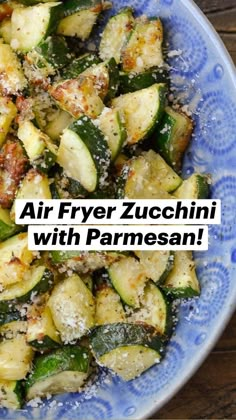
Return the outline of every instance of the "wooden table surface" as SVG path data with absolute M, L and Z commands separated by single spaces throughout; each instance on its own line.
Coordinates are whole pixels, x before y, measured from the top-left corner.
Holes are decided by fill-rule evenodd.
M 235 314 L 223 335 L 212 352 L 195 375 L 176 396 L 157 413 L 153 418 L 160 419 L 236 419 L 236 314 Z M 221 36 L 233 59 L 236 65 L 236 0 L 194 0 L 205 13 Z

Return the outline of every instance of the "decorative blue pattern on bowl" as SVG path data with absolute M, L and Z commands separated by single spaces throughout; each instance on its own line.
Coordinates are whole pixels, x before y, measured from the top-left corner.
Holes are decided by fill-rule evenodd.
M 181 50 L 181 54 L 171 54 L 170 63 L 172 67 L 172 92 L 181 104 L 188 104 L 188 109 L 192 111 L 196 126 L 195 135 L 184 165 L 185 176 L 192 174 L 193 170 L 212 174 L 213 181 L 212 190 L 212 197 L 222 199 L 222 226 L 210 226 L 210 247 L 207 253 L 196 253 L 197 268 L 202 288 L 201 298 L 181 304 L 179 314 L 179 322 L 175 334 L 171 340 L 166 356 L 162 363 L 151 369 L 139 378 L 127 383 L 108 373 L 102 371 L 88 392 L 79 394 L 70 394 L 59 396 L 44 402 L 40 408 L 25 407 L 23 411 L 14 412 L 0 409 L 0 419 L 33 419 L 70 420 L 132 419 L 147 418 L 153 410 L 162 406 L 190 377 L 209 352 L 235 308 L 236 302 L 236 284 L 235 280 L 236 260 L 236 84 L 234 69 L 225 50 L 207 21 L 193 3 L 189 0 L 116 0 L 112 13 L 125 6 L 133 6 L 138 14 L 144 13 L 150 16 L 158 15 L 163 19 L 169 44 L 169 50 L 176 51 Z

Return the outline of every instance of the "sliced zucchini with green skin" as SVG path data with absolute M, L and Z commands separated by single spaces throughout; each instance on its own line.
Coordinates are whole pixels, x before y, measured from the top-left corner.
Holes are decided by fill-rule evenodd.
M 171 271 L 174 265 L 174 252 L 170 251 L 135 251 L 135 254 L 139 259 L 144 269 L 146 276 L 155 282 L 159 284 L 163 283 Z
M 81 185 L 81 183 L 67 176 L 65 172 L 61 172 L 63 173 L 56 173 L 54 179 L 54 185 L 56 189 L 58 196 L 57 198 L 62 199 L 70 199 L 85 198 L 88 194 L 87 190 Z
M 161 338 L 153 327 L 147 325 L 143 325 L 123 323 L 118 323 L 116 324 L 106 325 L 95 328 L 91 335 L 90 340 L 92 350 L 98 363 L 111 369 L 125 380 L 127 381 L 133 379 L 138 376 L 153 365 L 159 362 L 163 351 L 163 343 Z
M 44 293 L 51 289 L 53 285 L 54 276 L 52 272 L 45 266 L 36 266 L 31 266 L 31 269 L 27 271 L 24 278 L 21 282 L 11 285 L 0 293 L 0 309 L 2 312 L 7 311 L 12 308 L 15 304 L 23 302 L 27 302 L 31 300 L 31 298 L 39 294 Z
M 73 121 L 74 120 L 72 116 L 66 112 L 60 109 L 58 109 L 58 111 L 51 120 L 52 121 L 49 121 L 44 129 L 45 133 L 54 141 L 59 140 L 60 137 L 64 129 L 68 127 Z
M 108 270 L 109 276 L 113 286 L 116 290 L 120 296 L 123 301 L 128 305 L 136 308 L 140 306 L 140 298 L 143 292 L 146 283 L 148 279 L 145 274 L 142 265 L 136 259 L 132 257 L 128 257 L 114 263 L 110 266 Z
M 6 340 L 11 339 L 16 337 L 20 334 L 24 334 L 26 333 L 27 325 L 27 321 L 17 320 L 16 321 L 12 321 L 5 325 L 1 326 L 0 330 L 0 334 L 1 340 Z
M 35 169 L 30 169 L 24 178 L 16 195 L 16 199 L 51 199 L 51 193 L 49 184 L 49 180 L 46 174 L 44 174 Z M 12 220 L 15 220 L 15 201 L 10 213 Z
M 70 62 L 73 57 L 65 41 L 64 37 L 60 36 L 49 36 L 27 54 L 26 59 L 29 64 L 34 66 L 38 68 L 42 76 L 47 77 L 56 73 L 56 70 L 61 68 L 65 66 Z
M 60 264 L 72 259 L 78 260 L 83 257 L 84 254 L 80 251 L 51 251 L 51 255 L 52 261 L 54 264 Z
M 0 128 L 1 126 L 0 135 L 0 148 L 5 141 L 12 122 L 16 116 L 17 114 L 17 109 L 13 102 L 8 98 L 6 97 L 1 97 L 0 95 Z M 1 63 L 0 65 L 0 70 L 1 68 Z M 1 45 L 0 43 L 0 47 L 1 49 Z
M 73 121 L 73 117 L 69 114 L 59 108 L 48 92 L 42 91 L 33 97 L 33 111 L 35 116 L 35 120 L 37 127 L 47 134 L 52 140 L 59 140 L 60 136 L 65 128 Z
M 11 19 L 9 18 L 5 18 L 0 24 L 0 35 L 3 39 L 6 44 L 10 44 L 11 43 L 12 35 L 11 37 L 12 32 Z
M 93 119 L 98 117 L 101 113 L 104 108 L 104 105 L 101 98 L 98 95 L 93 79 L 85 76 L 80 76 L 76 79 L 65 80 L 61 82 L 55 84 L 49 88 L 49 93 L 56 101 L 61 108 L 71 114 L 76 119 L 80 117 L 84 114 Z
M 117 92 L 119 83 L 119 72 L 118 67 L 114 58 L 112 58 L 106 62 L 101 63 L 92 66 L 86 70 L 81 74 L 81 77 L 88 77 L 92 80 L 97 93 L 101 98 L 102 100 L 106 102 L 114 98 Z
M 125 72 L 132 72 L 141 73 L 146 70 L 155 66 L 159 67 L 163 65 L 162 45 L 163 39 L 163 28 L 160 19 L 154 19 L 143 22 L 138 22 L 131 33 L 127 43 L 124 48 L 122 52 L 122 67 Z
M 35 257 L 34 252 L 28 250 L 28 233 L 21 233 L 6 240 L 0 244 L 0 283 L 2 287 L 6 287 L 12 284 L 17 283 L 22 281 L 29 268 L 29 266 Z
M 62 5 L 58 2 L 49 2 L 24 8 L 18 8 L 14 9 L 11 19 L 12 23 L 12 38 L 11 47 L 19 52 L 25 53 L 31 50 L 41 43 L 45 39 L 54 32 L 62 15 Z
M 169 193 L 175 190 L 182 182 L 182 180 L 164 160 L 161 156 L 151 150 L 144 153 L 138 157 L 130 160 L 125 166 L 123 170 L 119 181 L 118 182 L 118 198 L 128 197 L 126 198 L 167 199 L 173 198 Z
M 106 141 L 101 131 L 87 117 L 83 117 L 70 125 L 63 133 L 58 151 L 57 161 L 64 170 L 68 176 L 77 181 L 89 192 L 95 191 L 97 187 L 104 185 L 107 174 L 107 170 L 110 163 L 110 152 L 108 149 Z
M 62 198 L 55 182 L 54 182 L 50 184 L 50 188 L 52 199 L 60 199 Z
M 160 121 L 164 110 L 166 93 L 166 88 L 165 84 L 153 84 L 151 87 L 134 92 L 119 96 L 118 98 L 113 99 L 112 104 L 113 107 L 119 109 L 123 113 L 128 136 L 127 142 L 129 146 L 142 140 L 152 133 L 156 126 Z
M 39 169 L 44 172 L 46 172 L 55 164 L 57 151 L 56 147 L 51 141 L 49 137 L 39 129 L 35 127 L 31 121 L 26 120 L 19 124 L 18 133 L 17 132 L 18 137 L 22 142 L 28 156 L 31 164 Z
M 120 297 L 111 287 L 106 287 L 106 286 L 96 292 L 96 302 L 95 323 L 96 325 L 113 324 L 111 323 L 125 322 L 126 318 L 124 310 L 121 302 Z
M 48 394 L 57 394 L 71 392 L 76 392 L 80 391 L 82 386 L 87 378 L 89 373 L 90 358 L 87 349 L 79 346 L 65 346 L 48 354 L 40 356 L 35 359 L 32 373 L 29 376 L 26 382 L 26 399 L 29 400 L 38 397 L 42 397 Z
M 186 115 L 184 113 L 178 112 L 167 106 L 163 118 L 156 134 L 155 147 L 157 151 L 161 154 L 168 164 L 172 166 L 177 172 L 181 171 L 182 165 L 182 160 L 185 152 L 190 142 L 193 130 L 193 123 L 191 119 Z
M 21 64 L 16 55 L 10 46 L 6 44 L 0 43 L 0 71 L 1 75 L 0 86 L 0 91 L 5 95 L 16 95 L 20 92 L 27 87 L 27 82 L 22 69 Z M 16 113 L 15 108 L 12 103 L 10 108 L 10 100 L 8 99 L 9 106 L 8 104 L 9 109 L 4 113 Z M 5 106 L 7 109 L 7 97 L 4 102 L 6 102 Z M 1 108 L 0 111 L 2 113 Z
M 14 224 L 11 219 L 10 216 L 10 212 L 8 209 L 4 209 L 0 207 L 0 242 L 4 241 L 17 233 L 20 229 L 20 227 Z
M 128 318 L 128 322 L 140 322 L 145 323 L 152 326 L 156 329 L 159 334 L 168 337 L 171 335 L 173 324 L 172 319 L 172 315 L 171 306 L 167 299 L 162 292 L 154 283 L 150 282 L 145 287 L 143 296 L 141 298 L 141 307 L 137 310 L 132 313 Z
M 88 194 L 87 190 L 81 185 L 81 183 L 67 176 L 65 172 L 62 169 L 62 172 L 56 173 L 54 177 L 54 183 L 58 196 L 58 198 L 63 199 L 70 199 L 85 198 Z
M 210 179 L 208 175 L 204 175 L 195 173 L 195 174 L 191 175 L 188 179 L 183 181 L 182 185 L 174 192 L 174 196 L 178 199 L 204 199 L 208 198 L 209 194 L 209 191 Z
M 56 330 L 50 310 L 47 306 L 43 309 L 42 313 L 35 317 L 28 318 L 27 323 L 27 330 L 26 337 L 28 344 L 32 346 L 34 349 L 42 351 L 54 349 L 60 346 L 61 342 L 59 334 Z
M 166 70 L 162 68 L 153 68 L 141 73 L 130 73 L 120 72 L 120 89 L 121 93 L 126 93 L 133 92 L 150 87 L 154 84 L 159 83 L 163 83 L 168 84 L 168 75 Z
M 89 274 L 84 274 L 82 275 L 81 273 L 80 277 L 85 284 L 88 289 L 92 292 L 93 292 L 93 279 L 91 275 Z
M 200 295 L 200 286 L 197 277 L 195 269 L 195 265 L 192 257 L 192 253 L 188 251 L 179 251 L 175 253 L 175 258 L 174 265 L 173 269 L 167 278 L 163 285 L 161 285 L 162 289 L 169 295 L 174 298 L 189 298 Z
M 160 188 L 170 193 L 174 191 L 182 184 L 182 180 L 178 174 L 170 167 L 160 155 L 151 150 L 145 154 L 145 159 L 149 162 L 152 173 L 156 175 L 159 181 Z
M 3 328 L 5 328 L 5 338 L 0 344 L 0 374 L 1 380 L 5 380 L 14 381 L 21 380 L 25 378 L 30 369 L 34 353 L 32 348 L 26 343 L 23 324 L 26 324 L 26 322 L 16 322 L 9 323 L 7 326 L 1 327 L 1 332 L 4 334 Z
M 55 0 L 21 0 L 21 3 L 25 5 L 25 6 L 29 6 L 34 5 L 40 3 L 45 3 L 50 2 Z
M 123 120 L 122 116 L 119 110 L 113 109 L 105 108 L 102 113 L 98 119 L 98 125 L 100 129 L 103 133 L 108 144 L 109 148 L 111 152 L 111 160 L 114 161 L 118 155 L 124 144 L 127 138 L 127 134 Z
M 5 408 L 12 409 L 20 409 L 23 403 L 23 391 L 22 386 L 20 381 L 8 381 L 0 380 L 0 406 Z
M 107 60 L 113 57 L 116 61 L 118 65 L 121 60 L 121 53 L 122 49 L 128 38 L 134 23 L 134 19 L 131 8 L 124 8 L 116 15 L 110 18 L 102 34 L 102 36 L 99 50 L 99 54 L 102 60 Z
M 104 267 L 108 267 L 114 262 L 119 260 L 125 256 L 121 253 L 115 252 L 92 252 L 70 251 L 51 251 L 52 263 L 57 264 L 62 264 L 67 268 L 79 273 L 86 273 L 94 271 L 100 269 Z
M 3 312 L 0 312 L 0 326 L 2 326 L 14 321 L 16 321 L 22 319 L 21 313 L 19 311 L 15 310 L 14 311 L 7 313 Z M 1 311 L 1 306 L 0 309 Z
M 72 0 L 64 3 L 63 11 L 65 16 L 60 22 L 57 28 L 57 33 L 66 36 L 75 37 L 84 40 L 88 38 L 99 15 L 103 9 L 103 3 L 99 0 Z
M 48 302 L 48 305 L 51 311 L 52 317 L 55 325 L 60 334 L 61 338 L 63 342 L 69 342 L 80 338 L 90 330 L 94 325 L 95 305 L 93 295 L 78 275 L 74 275 L 67 278 L 63 281 L 57 284 L 54 288 Z
M 96 54 L 88 53 L 85 54 L 73 60 L 67 67 L 62 70 L 61 74 L 62 78 L 67 80 L 70 79 L 74 79 L 78 77 L 79 75 L 92 66 L 100 63 L 100 60 Z

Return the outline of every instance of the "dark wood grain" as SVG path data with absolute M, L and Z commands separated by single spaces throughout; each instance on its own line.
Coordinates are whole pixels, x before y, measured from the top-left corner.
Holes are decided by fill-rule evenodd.
M 196 4 L 205 12 L 208 18 L 219 33 L 222 39 L 236 64 L 236 0 L 195 0 Z
M 155 419 L 235 419 L 236 417 L 236 314 L 232 319 L 226 330 L 213 351 L 195 375 L 169 403 L 152 418 Z
M 195 0 L 195 1 L 198 5 L 205 13 L 207 12 L 224 10 L 232 8 L 236 7 L 235 6 L 235 0 Z
M 235 419 L 236 413 L 236 384 L 235 380 L 236 364 L 236 352 L 225 351 L 212 353 L 194 377 L 192 381 L 184 387 L 178 395 L 172 399 L 167 408 L 162 410 L 158 414 L 159 419 Z M 230 369 L 227 369 L 227 375 L 225 372 L 226 366 L 229 366 L 230 360 Z
M 153 419 L 236 419 L 236 313 L 212 352 L 194 376 L 173 399 L 154 416 Z M 236 64 L 236 0 L 195 0 L 199 7 L 204 11 L 211 22 L 219 33 L 222 39 Z

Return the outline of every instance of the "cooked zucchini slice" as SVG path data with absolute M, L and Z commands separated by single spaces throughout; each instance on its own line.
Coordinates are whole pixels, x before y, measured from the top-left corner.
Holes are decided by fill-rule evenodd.
M 52 314 L 52 317 L 56 327 L 60 334 L 62 341 L 67 342 L 67 343 L 80 338 L 94 326 L 95 305 L 93 295 L 78 275 L 74 275 L 67 278 L 55 286 L 49 299 L 48 304 Z
M 60 136 L 65 128 L 73 121 L 73 117 L 69 114 L 59 108 L 48 92 L 43 91 L 39 91 L 36 95 L 33 96 L 33 112 L 35 116 L 35 122 L 38 128 L 39 128 L 49 136 L 53 140 L 59 140 Z
M 146 276 L 152 280 L 156 283 L 161 284 L 166 278 L 171 271 L 173 267 L 174 263 L 174 252 L 170 251 L 135 251 L 135 255 L 139 258 L 140 262 L 142 265 L 145 272 Z
M 26 322 L 16 321 L 1 328 L 1 334 L 4 335 L 4 340 L 0 344 L 0 378 L 3 380 L 15 381 L 20 380 L 25 378 L 30 369 L 34 353 L 33 350 L 26 342 L 25 334 Z
M 120 89 L 121 93 L 126 93 L 133 92 L 150 87 L 154 84 L 159 83 L 163 83 L 168 84 L 168 76 L 166 70 L 162 68 L 153 68 L 141 73 L 135 73 L 131 72 L 131 73 L 120 72 Z
M 142 265 L 136 259 L 132 257 L 128 257 L 114 263 L 109 267 L 108 271 L 112 284 L 124 302 L 128 305 L 136 308 L 140 306 L 140 298 L 143 292 L 145 285 L 148 280 L 144 272 Z
M 141 307 L 135 311 L 128 317 L 128 321 L 131 322 L 145 323 L 152 326 L 156 329 L 159 334 L 169 337 L 172 331 L 172 318 L 171 307 L 166 297 L 160 289 L 153 283 L 149 282 L 146 286 L 143 294 L 141 298 Z
M 12 322 L 15 321 L 19 320 L 24 319 L 19 311 L 14 308 L 14 311 L 10 312 L 1 312 L 2 308 L 0 304 L 0 326 L 2 326 Z M 13 309 L 12 307 L 11 309 Z
M 184 113 L 178 112 L 169 107 L 167 107 L 160 125 L 159 125 L 155 143 L 156 150 L 160 153 L 169 165 L 171 165 L 178 173 L 182 167 L 182 160 L 185 152 L 189 144 L 192 135 L 193 127 L 193 123 L 191 119 L 186 115 Z
M 56 147 L 51 141 L 49 137 L 39 129 L 35 127 L 31 121 L 24 121 L 19 124 L 18 133 L 17 132 L 18 137 L 22 142 L 28 156 L 31 164 L 39 169 L 44 172 L 46 172 L 55 164 L 57 151 Z
M 11 125 L 12 121 L 13 121 L 17 114 L 17 109 L 13 102 L 8 98 L 6 97 L 0 97 L 0 128 L 1 126 L 0 135 L 0 147 L 1 147 L 5 140 Z M 1 54 L 1 43 L 0 45 L 0 56 Z M 0 62 L 0 73 L 1 71 L 1 61 Z M 1 80 L 0 83 L 1 85 Z M 1 56 L 0 59 L 1 60 Z
M 86 70 L 81 74 L 81 77 L 87 77 L 92 80 L 97 93 L 101 98 L 105 102 L 115 97 L 116 93 L 118 89 L 119 79 L 119 72 L 118 67 L 114 58 L 112 58 L 109 60 L 92 66 Z
M 10 44 L 12 39 L 12 28 L 11 19 L 9 18 L 5 18 L 5 19 L 1 21 L 0 26 L 0 35 L 3 39 L 6 44 Z
M 118 183 L 118 198 L 122 198 L 127 197 L 127 198 L 166 199 L 171 198 L 170 192 L 175 191 L 182 182 L 181 178 L 177 175 L 169 165 L 168 166 L 161 156 L 151 150 L 144 153 L 138 157 L 130 160 L 124 167 Z
M 162 340 L 153 327 L 145 325 L 139 325 L 124 323 L 118 323 L 116 324 L 106 325 L 95 328 L 91 335 L 90 339 L 92 350 L 98 363 L 111 369 L 125 380 L 127 381 L 133 379 L 160 361 L 162 350 L 163 352 L 163 344 Z
M 1 326 L 0 330 L 0 334 L 1 340 L 3 340 L 12 339 L 16 337 L 20 334 L 25 334 L 26 332 L 27 325 L 26 321 L 18 320 L 14 321 L 10 321 L 9 323 L 2 326 Z
M 94 271 L 100 269 L 104 267 L 108 267 L 114 262 L 124 257 L 124 255 L 120 253 L 116 252 L 92 252 L 70 251 L 51 251 L 52 263 L 55 264 L 62 264 L 69 269 L 71 269 L 79 273 L 86 273 Z
M 23 403 L 23 397 L 22 386 L 20 381 L 12 381 L 0 380 L 0 406 L 5 408 L 12 409 L 20 409 Z
M 123 120 L 123 118 L 120 111 L 116 109 L 105 108 L 102 113 L 99 117 L 97 121 L 98 121 L 98 125 L 100 129 L 103 133 L 108 144 L 109 148 L 111 152 L 111 158 L 113 162 L 118 155 L 124 144 L 127 138 L 127 134 Z
M 51 289 L 53 285 L 54 276 L 52 272 L 45 266 L 38 266 L 36 265 L 31 267 L 25 274 L 24 279 L 20 282 L 13 284 L 9 286 L 4 290 L 0 294 L 0 307 L 2 312 L 5 312 L 9 310 L 13 307 L 15 303 L 26 302 L 30 301 L 34 297 L 39 294 L 44 293 Z
M 34 349 L 42 351 L 53 349 L 59 347 L 61 343 L 60 339 L 59 334 L 56 330 L 49 307 L 46 306 L 42 311 L 35 316 L 28 318 L 27 323 L 27 330 L 26 337 L 28 344 L 32 346 Z
M 104 287 L 96 292 L 96 302 L 95 323 L 96 325 L 113 324 L 111 323 L 125 322 L 126 316 L 121 302 L 120 297 L 111 287 Z
M 1 75 L 0 84 L 0 91 L 5 95 L 16 95 L 25 88 L 27 87 L 27 82 L 22 69 L 20 62 L 10 46 L 6 44 L 0 43 L 0 71 Z M 2 99 L 1 102 L 3 102 L 0 108 L 0 112 L 4 114 L 8 114 L 8 113 L 12 116 L 11 121 L 15 117 L 16 109 L 13 105 L 9 99 L 5 98 L 5 113 L 4 110 L 4 103 Z M 1 109 L 3 107 L 3 112 Z
M 177 251 L 175 254 L 175 258 L 174 265 L 173 269 L 165 281 L 161 286 L 166 293 L 171 296 L 175 298 L 190 298 L 195 296 L 199 296 L 200 292 L 200 285 L 196 273 L 195 268 L 195 264 L 192 257 L 192 253 L 187 251 Z
M 17 233 L 20 229 L 20 227 L 14 224 L 10 217 L 10 212 L 8 209 L 4 209 L 0 207 L 0 242 L 4 241 L 12 236 Z
M 88 191 L 82 186 L 80 182 L 75 180 L 72 178 L 68 177 L 61 167 L 59 171 L 54 174 L 54 183 L 50 185 L 51 190 L 52 192 L 52 187 L 54 192 L 54 197 L 52 198 L 61 199 L 71 199 L 84 198 L 88 195 Z
M 30 169 L 25 176 L 16 195 L 16 199 L 51 199 L 51 193 L 49 184 L 49 180 L 46 174 L 44 174 L 35 169 Z M 15 220 L 15 201 L 10 213 L 12 220 Z
M 36 67 L 44 78 L 55 74 L 57 70 L 67 65 L 73 57 L 66 43 L 65 39 L 61 36 L 49 36 L 27 54 L 26 59 L 29 64 Z
M 182 185 L 174 192 L 174 196 L 178 199 L 204 199 L 208 198 L 209 194 L 209 186 L 210 180 L 208 175 L 204 175 L 195 173 L 195 174 L 191 175 L 188 179 L 183 181 Z
M 152 19 L 150 20 L 137 22 L 134 28 L 131 33 L 127 43 L 122 52 L 122 64 L 124 72 L 135 72 L 140 73 L 146 70 L 155 66 L 162 66 L 163 64 L 162 46 L 163 38 L 163 28 L 160 19 Z
M 86 53 L 81 56 L 73 60 L 67 67 L 62 70 L 61 74 L 62 78 L 68 80 L 77 78 L 79 75 L 92 66 L 100 63 L 100 59 L 94 54 L 90 53 Z
M 163 113 L 165 104 L 166 88 L 165 84 L 153 84 L 151 87 L 134 92 L 119 96 L 112 101 L 112 107 L 119 109 L 123 113 L 125 121 L 128 136 L 127 143 L 130 145 L 137 143 L 152 133 L 156 126 L 160 121 Z
M 18 8 L 14 9 L 11 19 L 12 23 L 12 36 L 11 47 L 19 52 L 25 53 L 31 50 L 39 44 L 50 35 L 54 32 L 62 15 L 62 7 L 60 2 L 48 2 L 46 3 L 24 8 Z
M 74 118 L 78 118 L 85 114 L 86 115 L 91 118 L 97 118 L 101 113 L 104 107 L 102 100 L 98 95 L 93 79 L 85 76 L 81 77 L 81 76 L 76 79 L 71 79 L 60 82 L 55 84 L 48 89 L 51 95 L 57 102 L 61 108 L 71 114 Z
M 21 0 L 21 4 L 22 2 L 21 7 L 22 5 L 22 4 L 26 6 L 29 6 L 34 5 L 40 3 L 45 3 L 50 2 L 55 0 L 39 0 L 41 1 L 37 0 Z
M 104 107 L 102 100 L 107 101 L 114 97 L 118 88 L 119 76 L 118 68 L 114 59 L 112 59 L 107 62 L 101 63 L 90 67 L 78 76 L 75 78 L 61 81 L 50 88 L 50 93 L 55 100 L 59 103 L 62 108 L 76 118 L 80 117 L 81 115 L 85 114 L 92 118 L 96 118 L 102 111 Z
M 22 281 L 29 268 L 29 266 L 35 257 L 34 252 L 28 250 L 28 237 L 27 233 L 21 233 L 6 240 L 0 244 L 0 283 L 2 287 L 5 287 Z
M 65 2 L 63 10 L 65 16 L 60 22 L 57 28 L 57 33 L 66 36 L 74 37 L 86 40 L 89 36 L 95 23 L 96 23 L 97 18 L 103 9 L 103 3 L 99 0 L 74 0 Z
M 116 15 L 110 18 L 103 32 L 100 45 L 99 54 L 102 60 L 108 60 L 113 57 L 116 61 L 118 65 L 121 60 L 121 52 L 123 47 L 127 40 L 134 23 L 134 20 L 131 8 L 124 8 Z
M 70 125 L 63 133 L 58 151 L 57 162 L 61 165 L 68 176 L 77 181 L 89 192 L 93 192 L 98 186 L 102 186 L 106 179 L 108 167 L 110 163 L 110 153 L 105 139 L 101 131 L 87 117 L 83 117 Z
M 93 279 L 91 275 L 87 273 L 88 274 L 81 274 L 80 277 L 84 283 L 91 292 L 93 292 Z
M 57 394 L 71 392 L 76 392 L 80 391 L 82 386 L 87 378 L 89 373 L 90 358 L 87 349 L 77 346 L 65 346 L 48 354 L 40 356 L 35 359 L 32 373 L 29 376 L 26 382 L 26 395 L 27 401 L 36 397 L 43 397 L 49 394 Z
M 63 132 L 74 120 L 72 116 L 68 113 L 67 112 L 60 109 L 57 109 L 57 110 L 51 118 L 51 120 L 47 122 L 46 126 L 43 130 L 51 139 L 55 141 L 59 140 L 59 139 Z

